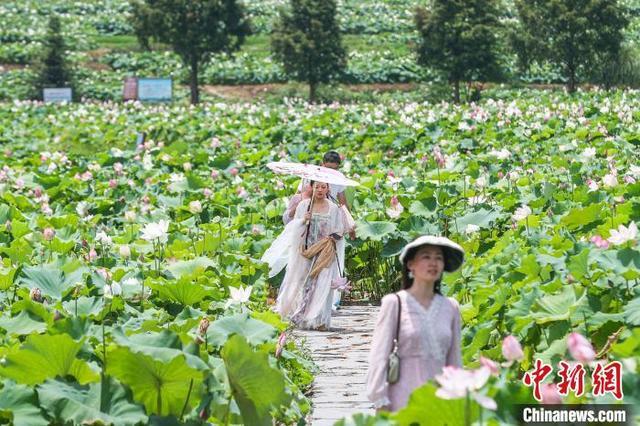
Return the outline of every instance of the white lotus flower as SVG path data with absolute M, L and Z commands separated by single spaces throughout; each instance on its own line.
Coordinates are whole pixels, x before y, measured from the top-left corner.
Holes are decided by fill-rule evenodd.
M 587 160 L 595 157 L 596 155 L 596 149 L 591 147 L 587 148 L 582 152 L 580 156 L 584 159 Z
M 96 242 L 99 242 L 105 245 L 110 246 L 112 243 L 112 239 L 103 231 L 101 231 L 97 233 L 95 238 Z
M 607 174 L 602 178 L 603 186 L 607 188 L 611 188 L 617 186 L 618 182 L 616 176 L 612 174 Z
M 510 157 L 511 155 L 510 151 L 505 148 L 502 149 L 498 151 L 494 149 L 490 153 L 490 154 L 500 160 L 506 159 Z
M 530 215 L 532 214 L 532 211 L 530 207 L 526 205 L 522 205 L 520 208 L 516 209 L 515 213 L 513 215 L 513 220 L 518 221 L 525 219 Z
M 129 258 L 131 255 L 131 250 L 129 246 L 125 244 L 126 245 L 121 245 L 119 248 L 119 253 L 121 257 L 125 258 Z
M 249 301 L 252 290 L 252 286 L 241 286 L 237 288 L 233 287 L 229 287 L 230 293 L 230 297 L 227 301 L 225 307 L 228 307 L 233 304 L 239 304 L 246 303 Z
M 481 406 L 487 409 L 494 410 L 498 407 L 496 403 L 491 397 L 475 392 L 485 385 L 490 376 L 491 372 L 488 368 L 484 367 L 471 371 L 456 367 L 450 366 L 445 366 L 440 374 L 435 376 L 435 380 L 442 386 L 436 392 L 436 396 L 443 399 L 450 399 L 465 398 L 468 392 Z
M 481 229 L 480 228 L 478 225 L 472 224 L 467 224 L 467 225 L 464 231 L 466 235 L 467 234 L 472 234 L 477 232 Z
M 616 245 L 620 245 L 625 243 L 629 241 L 634 241 L 638 234 L 638 229 L 634 221 L 627 227 L 620 225 L 617 230 L 610 230 L 610 236 L 608 239 L 609 242 Z
M 168 233 L 169 222 L 165 220 L 161 220 L 156 223 L 149 223 L 143 228 L 141 238 L 147 241 L 154 241 L 158 240 L 162 243 L 166 243 L 168 239 Z
M 189 211 L 193 214 L 197 214 L 202 212 L 202 206 L 200 202 L 201 201 L 195 200 L 193 201 L 191 201 L 188 206 Z
M 89 205 L 88 203 L 84 201 L 80 201 L 76 206 L 76 210 L 77 214 L 81 217 L 84 217 L 88 215 L 89 211 Z
M 115 282 L 110 285 L 105 285 L 103 290 L 105 299 L 106 298 L 112 298 L 115 296 L 120 296 L 122 293 L 122 287 L 116 282 Z
M 471 205 L 471 206 L 487 202 L 487 198 L 481 195 L 476 195 L 478 196 L 470 197 L 468 200 L 469 205 Z

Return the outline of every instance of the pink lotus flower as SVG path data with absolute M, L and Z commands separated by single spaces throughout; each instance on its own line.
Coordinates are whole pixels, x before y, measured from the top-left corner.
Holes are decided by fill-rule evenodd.
M 351 288 L 351 287 L 350 283 L 346 277 L 338 277 L 334 279 L 333 279 L 331 283 L 331 288 L 335 290 L 343 291 L 348 292 Z
M 211 171 L 210 175 L 212 179 L 217 179 L 219 176 L 219 171 L 214 169 L 214 170 Z
M 112 277 L 110 271 L 104 268 L 98 268 L 96 272 L 102 277 L 104 281 L 108 282 L 110 281 Z
M 118 186 L 118 182 L 114 179 L 110 179 L 109 182 L 109 187 L 112 189 L 116 188 Z
M 236 191 L 238 196 L 241 198 L 245 198 L 248 196 L 248 192 L 242 187 L 239 187 Z
M 233 169 L 232 167 L 229 171 L 230 174 L 235 177 L 236 176 L 238 175 L 239 171 L 238 169 L 234 167 Z
M 52 241 L 55 236 L 55 230 L 52 228 L 48 227 L 43 230 L 43 235 L 45 240 L 48 241 Z
M 203 194 L 206 198 L 210 198 L 213 194 L 213 192 L 212 190 L 208 188 L 204 188 L 203 190 Z
M 540 390 L 542 401 L 541 399 L 542 404 L 562 404 L 562 397 L 559 393 L 556 384 L 550 383 L 541 384 Z
M 211 141 L 211 142 L 210 146 L 215 149 L 221 146 L 221 142 L 220 141 L 217 137 L 213 137 Z
M 497 376 L 499 375 L 499 367 L 497 363 L 490 359 L 489 359 L 482 356 L 480 358 L 480 362 L 481 366 L 487 368 L 490 372 L 492 375 Z
M 275 354 L 276 358 L 279 358 L 286 344 L 286 333 L 283 331 L 280 335 L 277 343 L 276 348 Z
M 521 360 L 525 357 L 521 346 L 517 339 L 514 336 L 510 335 L 503 340 L 502 347 L 502 354 L 508 361 L 512 361 Z
M 443 399 L 454 399 L 466 397 L 468 393 L 483 407 L 494 411 L 497 407 L 496 402 L 491 398 L 476 392 L 485 385 L 490 375 L 489 369 L 482 367 L 476 370 L 466 370 L 461 368 L 450 366 L 445 366 L 441 374 L 435 376 L 435 380 L 442 386 L 436 392 L 436 396 Z
M 589 362 L 594 360 L 596 355 L 594 350 L 591 344 L 585 337 L 580 334 L 576 332 L 572 332 L 568 337 L 567 342 L 568 347 L 571 355 L 574 359 L 580 362 Z
M 591 179 L 587 179 L 586 184 L 587 182 L 588 189 L 589 187 L 588 192 L 593 192 L 598 190 L 599 188 L 599 186 L 597 182 Z
M 35 198 L 39 198 L 42 197 L 42 188 L 38 187 L 37 186 L 34 190 L 34 196 Z
M 609 242 L 605 239 L 598 235 L 594 235 L 590 240 L 596 247 L 606 249 L 609 247 Z
M 391 207 L 386 210 L 387 215 L 391 218 L 397 218 L 403 213 L 404 209 L 404 207 L 400 203 L 396 195 L 393 195 L 390 201 L 390 206 Z
M 116 162 L 113 166 L 114 170 L 117 175 L 121 175 L 123 173 L 124 167 L 122 163 Z
M 442 153 L 439 147 L 435 146 L 437 147 L 434 147 L 433 152 L 434 158 L 439 168 L 444 168 L 446 164 L 446 159 L 444 155 Z
M 634 184 L 636 183 L 636 179 L 632 176 L 628 175 L 624 177 L 624 179 L 625 183 L 630 184 Z
M 92 247 L 89 251 L 87 256 L 87 260 L 90 262 L 91 262 L 95 261 L 98 257 L 96 250 Z

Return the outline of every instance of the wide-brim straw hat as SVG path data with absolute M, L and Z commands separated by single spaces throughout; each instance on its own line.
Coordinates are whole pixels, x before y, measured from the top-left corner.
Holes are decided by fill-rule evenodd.
M 425 245 L 439 246 L 443 249 L 445 263 L 444 270 L 448 272 L 454 272 L 461 266 L 464 261 L 464 251 L 462 247 L 454 242 L 445 237 L 438 236 L 424 235 L 408 243 L 402 250 L 399 256 L 400 262 L 404 264 L 406 257 L 410 250 Z

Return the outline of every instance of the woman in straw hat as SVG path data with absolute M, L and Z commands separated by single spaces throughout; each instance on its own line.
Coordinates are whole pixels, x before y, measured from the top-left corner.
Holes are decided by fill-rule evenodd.
M 452 272 L 458 269 L 464 260 L 464 251 L 459 245 L 444 237 L 422 236 L 406 245 L 399 256 L 402 267 L 402 290 L 397 293 L 388 295 L 383 298 L 373 337 L 369 360 L 369 369 L 367 379 L 367 396 L 378 410 L 396 411 L 406 405 L 412 391 L 437 375 L 447 365 L 461 367 L 460 333 L 461 319 L 458 302 L 453 299 L 445 297 L 439 292 L 443 271 Z
M 299 328 L 329 330 L 334 291 L 343 288 L 347 280 L 341 277 L 344 270 L 344 233 L 349 231 L 342 212 L 338 206 L 328 201 L 329 184 L 321 182 L 313 182 L 313 199 L 303 199 L 296 207 L 293 220 L 287 224 L 283 232 L 266 251 L 261 260 L 270 264 L 270 276 L 275 276 L 286 264 L 286 272 L 278 294 L 276 309 L 284 318 L 288 318 Z M 282 260 L 282 253 L 288 253 L 288 259 Z

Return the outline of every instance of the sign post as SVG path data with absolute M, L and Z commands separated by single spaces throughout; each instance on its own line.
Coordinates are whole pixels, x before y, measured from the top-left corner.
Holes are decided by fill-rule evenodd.
M 128 77 L 124 79 L 123 92 L 123 101 L 137 100 L 138 98 L 137 94 L 138 88 L 138 79 L 135 77 Z

